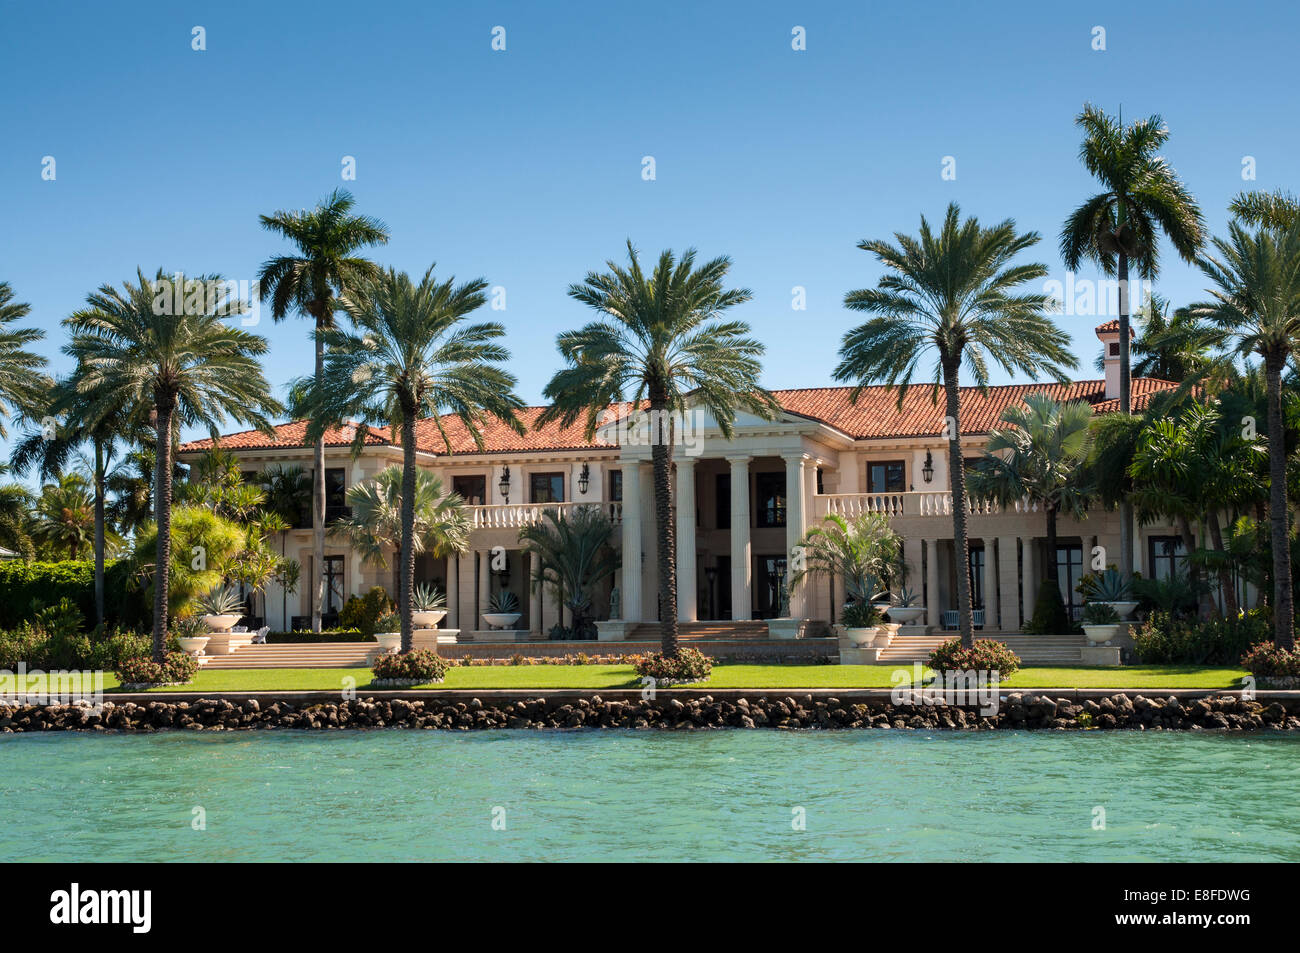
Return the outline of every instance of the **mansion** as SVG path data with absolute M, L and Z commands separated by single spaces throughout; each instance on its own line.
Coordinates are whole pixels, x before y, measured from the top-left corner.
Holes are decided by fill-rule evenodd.
M 766 620 L 780 615 L 787 554 L 825 515 L 883 511 L 903 539 L 909 587 L 920 595 L 928 626 L 956 628 L 956 573 L 970 572 L 977 625 L 987 632 L 1017 632 L 1030 615 L 1049 560 L 1056 561 L 1063 599 L 1077 617 L 1080 597 L 1074 588 L 1100 545 L 1108 563 L 1118 563 L 1119 515 L 1095 507 L 1083 521 L 1061 516 L 1056 553 L 1045 551 L 1046 515 L 1034 505 L 974 505 L 968 518 L 969 566 L 956 565 L 942 400 L 936 404 L 928 383 L 910 387 L 900 408 L 896 390 L 868 386 L 853 403 L 848 386 L 773 391 L 782 411 L 771 421 L 740 412 L 728 440 L 703 410 L 691 413 L 691 441 L 673 448 L 679 621 Z M 519 637 L 545 638 L 553 626 L 570 624 L 551 591 L 535 591 L 517 532 L 547 509 L 600 505 L 615 525 L 610 544 L 621 550 L 622 568 L 595 598 L 594 618 L 624 620 L 626 630 L 657 618 L 657 550 L 650 446 L 627 439 L 616 418 L 587 442 L 580 426 L 534 425 L 544 408 L 522 410 L 524 436 L 495 421 L 485 425 L 480 449 L 457 417 L 443 417 L 451 453 L 432 419 L 417 424 L 418 461 L 468 502 L 473 526 L 470 551 L 449 559 L 417 556 L 416 582 L 436 582 L 447 594 L 447 628 L 489 639 L 483 616 L 497 591 L 512 591 L 520 603 Z M 303 582 L 292 595 L 270 586 L 260 613 L 272 629 L 309 628 L 318 572 L 327 580 L 322 612 L 328 627 L 348 597 L 380 585 L 396 596 L 396 557 L 384 568 L 366 564 L 342 541 L 327 535 L 325 565 L 313 566 L 309 512 L 284 541 L 286 554 L 301 561 Z M 961 389 L 962 451 L 975 459 L 1004 411 L 1035 391 L 1059 401 L 1084 401 L 1097 413 L 1118 410 L 1118 329 L 1115 321 L 1096 329 L 1106 351 L 1104 380 Z M 403 450 L 383 427 L 373 427 L 359 456 L 351 451 L 355 429 L 343 426 L 326 434 L 327 521 L 344 512 L 347 488 L 401 462 Z M 297 464 L 310 473 L 313 458 L 303 421 L 276 426 L 273 436 L 253 430 L 219 438 L 220 446 L 237 457 L 249 483 L 272 464 Z M 825 630 L 844 600 L 838 581 L 822 578 L 790 595 L 789 617 L 802 621 L 793 634 Z M 1182 543 L 1171 526 L 1137 526 L 1135 569 L 1149 576 L 1165 576 L 1183 555 Z M 1172 382 L 1136 378 L 1131 382 L 1135 410 Z M 208 438 L 183 444 L 178 461 L 191 464 L 214 444 Z

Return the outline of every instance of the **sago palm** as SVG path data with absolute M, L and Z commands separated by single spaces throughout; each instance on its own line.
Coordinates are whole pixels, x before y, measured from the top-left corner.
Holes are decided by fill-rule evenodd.
M 540 520 L 521 529 L 518 536 L 522 549 L 531 555 L 533 562 L 533 585 L 538 588 L 548 585 L 558 592 L 560 604 L 570 609 L 573 632 L 579 638 L 587 638 L 592 632 L 589 616 L 593 588 L 616 572 L 620 564 L 619 554 L 609 545 L 613 527 L 599 506 L 583 506 L 566 515 L 553 508 L 545 510 Z
M 350 513 L 337 521 L 330 527 L 330 535 L 346 540 L 352 549 L 360 554 L 363 563 L 387 569 L 389 550 L 400 550 L 402 545 L 403 468 L 391 465 L 371 479 L 349 487 L 346 497 Z M 413 510 L 412 549 L 418 555 L 427 552 L 436 557 L 443 558 L 467 551 L 472 527 L 464 502 L 458 494 L 447 492 L 441 480 L 428 470 L 417 470 Z
M 120 290 L 106 285 L 87 297 L 87 306 L 65 321 L 73 336 L 63 350 L 78 362 L 77 392 L 90 398 L 82 411 L 91 425 L 125 408 L 152 420 L 155 431 L 155 514 L 159 549 L 154 580 L 153 653 L 156 661 L 163 659 L 168 628 L 173 464 L 173 441 L 181 426 L 203 426 L 215 438 L 230 419 L 270 432 L 271 416 L 283 410 L 271 395 L 259 361 L 267 348 L 265 339 L 226 322 L 246 310 L 245 302 L 207 295 L 182 298 L 182 290 L 190 286 L 183 275 L 168 276 L 160 270 L 152 280 L 138 270 L 136 283 L 124 282 Z M 213 288 L 222 281 L 216 276 L 200 279 L 200 287 Z
M 934 401 L 944 391 L 949 472 L 952 501 L 960 635 L 965 646 L 974 645 L 967 526 L 968 505 L 961 443 L 960 370 L 965 364 L 982 390 L 988 386 L 990 360 L 1008 371 L 1066 379 L 1063 369 L 1076 366 L 1067 335 L 1049 318 L 1043 293 L 1021 290 L 1026 283 L 1041 280 L 1048 272 L 1042 263 L 1016 264 L 1015 257 L 1041 240 L 1036 232 L 1018 233 L 1012 219 L 986 229 L 973 217 L 961 222 L 958 205 L 950 204 L 937 234 L 923 215 L 919 237 L 896 233 L 896 245 L 883 240 L 864 240 L 858 247 L 873 254 L 887 269 L 876 288 L 851 291 L 845 297 L 846 307 L 876 316 L 845 334 L 834 376 L 839 380 L 854 383 L 853 400 L 872 382 L 898 388 L 899 404 L 924 361 L 935 360 L 930 370 Z
M 658 560 L 658 602 L 663 654 L 678 656 L 676 549 L 671 479 L 674 434 L 671 415 L 686 413 L 689 402 L 697 402 L 713 416 L 724 438 L 731 438 L 736 411 L 741 408 L 770 419 L 780 410 L 773 396 L 758 384 L 763 344 L 750 336 L 746 322 L 722 319 L 725 311 L 750 299 L 750 290 L 723 287 L 732 262 L 724 255 L 697 265 L 694 248 L 677 257 L 670 249 L 662 252 L 649 275 L 643 270 L 637 250 L 627 241 L 628 264 L 606 261 L 606 272 L 589 272 L 584 281 L 570 286 L 568 295 L 602 316 L 581 328 L 560 334 L 556 343 L 566 365 L 547 384 L 543 394 L 552 402 L 537 424 L 557 420 L 567 426 L 581 419 L 588 440 L 612 404 L 647 402 L 652 422 L 652 456 Z M 635 554 L 624 554 L 628 565 L 636 567 Z
M 1198 205 L 1173 168 L 1158 153 L 1169 137 L 1168 128 L 1158 114 L 1126 125 L 1091 105 L 1086 105 L 1075 121 L 1085 134 L 1079 155 L 1084 167 L 1101 182 L 1104 190 L 1085 201 L 1067 219 L 1060 237 L 1060 251 L 1066 267 L 1074 272 L 1084 260 L 1094 262 L 1105 275 L 1119 278 L 1120 413 L 1132 412 L 1131 394 L 1129 277 L 1132 264 L 1142 279 L 1155 280 L 1159 271 L 1158 236 L 1163 231 L 1183 261 L 1193 262 L 1205 239 L 1204 223 Z M 1127 575 L 1133 570 L 1133 521 L 1131 507 L 1121 503 L 1121 571 Z
M 503 366 L 510 354 L 498 341 L 506 332 L 499 322 L 465 323 L 465 318 L 484 304 L 485 280 L 477 279 L 458 285 L 453 280 L 436 281 L 432 265 L 417 285 L 405 274 L 391 269 L 345 293 L 339 302 L 352 320 L 352 332 L 327 327 L 317 332 L 327 349 L 324 376 L 317 381 L 300 381 L 293 387 L 309 420 L 308 439 L 316 440 L 332 422 L 355 417 L 361 421 L 352 449 L 359 454 L 372 423 L 390 426 L 400 437 L 403 450 L 401 498 L 401 541 L 398 606 L 402 621 L 402 652 L 411 651 L 413 626 L 411 598 L 414 583 L 417 420 L 427 417 L 449 451 L 451 447 L 440 413 L 456 414 L 478 446 L 483 447 L 481 426 L 496 419 L 523 433 L 517 414 L 524 404 L 513 392 L 517 380 Z
M 1282 401 L 1282 373 L 1300 343 L 1300 221 L 1284 232 L 1266 227 L 1252 233 L 1233 221 L 1227 238 L 1213 239 L 1214 254 L 1204 254 L 1199 265 L 1213 284 L 1209 291 L 1213 300 L 1197 309 L 1225 332 L 1238 354 L 1262 357 L 1267 384 L 1268 410 L 1269 510 L 1274 592 L 1273 611 L 1276 645 L 1289 649 L 1294 647 L 1294 610 L 1289 549 L 1289 515 L 1286 480 L 1287 466 Z
M 348 191 L 336 190 L 313 210 L 281 211 L 259 217 L 263 227 L 296 245 L 296 253 L 272 257 L 262 264 L 258 279 L 262 300 L 270 300 L 273 319 L 280 322 L 293 311 L 315 322 L 315 379 L 323 380 L 325 342 L 320 332 L 333 327 L 338 295 L 377 274 L 374 263 L 355 254 L 361 248 L 388 243 L 388 229 L 380 220 L 352 213 L 356 201 Z M 324 441 L 323 432 L 313 440 L 313 556 L 315 567 L 315 595 L 312 601 L 312 630 L 319 633 L 324 595 L 325 484 Z
M 14 292 L 8 282 L 0 282 L 0 437 L 6 437 L 5 418 L 17 416 L 39 417 L 44 415 L 43 399 L 52 381 L 43 371 L 46 359 L 26 348 L 44 337 L 44 331 L 30 328 L 9 328 L 13 323 L 27 316 L 31 310 L 29 304 L 14 301 Z

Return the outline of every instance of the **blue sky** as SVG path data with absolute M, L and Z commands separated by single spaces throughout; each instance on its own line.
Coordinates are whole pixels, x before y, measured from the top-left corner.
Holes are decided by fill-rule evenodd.
M 481 276 L 506 289 L 505 321 L 521 396 L 534 403 L 556 365 L 554 334 L 589 318 L 564 290 L 632 240 L 648 255 L 666 247 L 733 256 L 733 283 L 753 289 L 754 299 L 736 311 L 767 344 L 765 383 L 773 388 L 829 384 L 839 340 L 854 318 L 841 304 L 845 291 L 874 284 L 881 272 L 856 241 L 916 230 L 921 213 L 937 217 L 950 199 L 987 222 L 1009 217 L 1044 236 L 1035 256 L 1063 279 L 1056 238 L 1065 215 L 1096 188 L 1078 162 L 1074 117 L 1086 100 L 1131 117 L 1160 112 L 1172 128 L 1166 154 L 1199 199 L 1212 230 L 1223 230 L 1228 199 L 1242 188 L 1300 186 L 1294 40 L 1300 15 L 1292 4 L 795 3 L 539 4 L 317 3 L 3 4 L 0 37 L 0 222 L 0 273 L 49 334 L 42 347 L 62 372 L 60 321 L 96 286 L 162 267 L 252 280 L 262 260 L 285 247 L 257 226 L 258 213 L 313 205 L 338 185 L 352 189 L 362 210 L 386 220 L 394 236 L 375 258 L 411 272 Z M 276 389 L 311 366 L 307 322 L 267 320 L 257 329 L 272 341 L 267 374 Z M 1200 275 L 1167 252 L 1157 290 L 1182 304 L 1202 291 Z M 1097 345 L 1089 315 L 1061 317 L 1088 377 Z M 807 310 L 791 310 L 792 287 L 807 288 Z M 206 51 L 191 50 L 192 27 L 206 28 Z M 1242 157 L 1257 161 L 1257 180 L 1242 182 Z M 356 159 L 356 181 L 341 180 L 342 157 Z M 806 51 L 790 48 L 795 25 L 806 28 Z M 506 51 L 490 48 L 495 25 L 506 29 Z M 655 157 L 656 180 L 642 180 L 642 157 Z M 41 179 L 44 156 L 56 158 L 57 179 Z M 1106 51 L 1091 49 L 1096 25 L 1106 28 Z M 956 159 L 956 179 L 940 178 L 945 155 Z

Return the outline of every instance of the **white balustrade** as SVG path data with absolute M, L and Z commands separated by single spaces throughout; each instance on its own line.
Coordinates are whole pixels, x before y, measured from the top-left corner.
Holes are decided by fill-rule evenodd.
M 622 502 L 566 502 L 560 503 L 483 505 L 467 507 L 471 515 L 473 529 L 519 528 L 537 523 L 548 510 L 562 515 L 572 513 L 582 507 L 598 507 L 614 525 L 621 523 Z

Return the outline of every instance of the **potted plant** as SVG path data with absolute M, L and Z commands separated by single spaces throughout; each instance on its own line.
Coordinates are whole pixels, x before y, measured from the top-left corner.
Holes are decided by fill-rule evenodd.
M 446 606 L 445 595 L 436 584 L 420 584 L 415 587 L 412 598 L 413 620 L 414 627 L 418 629 L 435 628 L 446 615 Z
M 199 607 L 203 614 L 202 620 L 210 632 L 228 632 L 242 618 L 244 611 L 242 603 L 234 589 L 229 587 L 217 587 L 199 600 Z
M 920 594 L 904 585 L 896 596 L 898 604 L 888 608 L 887 612 L 891 621 L 901 624 L 912 624 L 918 619 L 923 617 L 926 610 L 924 606 L 919 605 L 920 599 Z
M 1078 588 L 1087 602 L 1109 605 L 1114 609 L 1120 620 L 1129 619 L 1140 604 L 1132 598 L 1132 580 L 1126 579 L 1117 569 L 1109 568 L 1100 573 L 1087 575 L 1081 580 Z
M 1119 615 L 1112 604 L 1100 602 L 1093 602 L 1085 605 L 1082 616 L 1082 628 L 1089 642 L 1094 645 L 1107 644 L 1119 634 L 1121 627 Z
M 841 618 L 845 637 L 856 646 L 869 646 L 879 633 L 878 626 L 881 619 L 879 608 L 873 604 L 865 601 L 858 601 L 848 604 L 842 609 Z
M 382 616 L 377 623 L 376 639 L 379 644 L 379 650 L 381 654 L 388 654 L 398 652 L 401 646 L 401 617 L 395 612 L 389 612 Z
M 197 658 L 204 655 L 204 650 L 210 640 L 210 636 L 206 634 L 208 630 L 204 620 L 197 616 L 190 616 L 176 620 L 174 630 L 182 650 L 191 656 Z
M 483 614 L 483 619 L 491 628 L 500 629 L 512 628 L 521 616 L 518 597 L 514 593 L 507 590 L 501 590 L 492 596 L 489 603 L 489 611 Z

